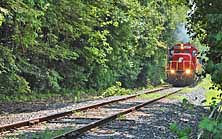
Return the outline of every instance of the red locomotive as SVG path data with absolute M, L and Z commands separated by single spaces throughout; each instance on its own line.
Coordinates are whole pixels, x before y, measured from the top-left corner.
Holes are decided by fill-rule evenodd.
M 201 71 L 201 66 L 198 61 L 197 57 L 198 51 L 194 46 L 189 43 L 183 44 L 177 44 L 173 47 L 169 49 L 168 56 L 168 61 L 166 69 L 167 79 L 169 83 L 174 85 L 175 86 L 184 86 L 189 85 L 195 82 L 196 80 L 196 74 Z

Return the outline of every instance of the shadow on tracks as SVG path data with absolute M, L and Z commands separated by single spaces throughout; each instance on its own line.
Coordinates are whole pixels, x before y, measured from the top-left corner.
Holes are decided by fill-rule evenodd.
M 207 110 L 200 106 L 195 106 L 189 109 L 185 107 L 180 103 L 175 104 L 173 103 L 163 103 L 159 102 L 157 103 L 148 105 L 138 111 L 141 115 L 135 115 L 135 118 L 131 117 L 131 119 L 135 120 L 117 120 L 110 123 L 98 129 L 105 132 L 91 132 L 84 135 L 79 139 L 82 139 L 111 139 L 136 139 L 177 139 L 176 135 L 171 132 L 169 128 L 171 123 L 177 123 L 178 127 L 189 127 L 192 129 L 192 133 L 190 134 L 190 138 L 195 139 L 198 132 L 198 121 L 200 121 L 204 115 L 208 115 L 208 110 Z M 125 118 L 130 117 L 130 114 Z
M 111 122 L 94 130 L 78 138 L 83 139 L 132 139 L 173 139 L 177 139 L 177 137 L 171 132 L 169 128 L 170 124 L 176 122 L 179 127 L 189 127 L 193 130 L 189 138 L 196 138 L 197 133 L 198 121 L 202 119 L 203 116 L 208 114 L 208 110 L 207 110 L 200 106 L 195 106 L 192 108 L 188 108 L 184 107 L 181 103 L 170 103 L 156 102 L 156 103 L 148 105 L 141 109 L 137 111 L 138 115 L 135 113 L 131 113 L 117 120 Z M 64 122 L 56 124 L 86 124 L 94 121 L 99 120 L 99 118 L 79 118 Z M 33 132 L 28 132 L 20 134 L 16 137 L 20 138 L 24 138 L 32 136 Z M 43 137 L 44 131 L 38 131 L 35 135 Z M 53 130 L 64 130 L 62 129 L 50 129 Z M 117 109 L 121 107 L 116 107 Z

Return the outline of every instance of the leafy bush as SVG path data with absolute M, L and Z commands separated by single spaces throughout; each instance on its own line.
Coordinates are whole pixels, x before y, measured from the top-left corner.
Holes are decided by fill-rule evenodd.
M 179 128 L 177 123 L 175 122 L 173 123 L 171 123 L 170 126 L 170 130 L 174 133 L 180 138 L 178 139 L 189 139 L 189 135 L 191 132 L 191 128 L 190 127 L 186 127 L 183 129 Z
M 2 46 L 0 46 L 0 92 L 3 94 L 13 95 L 16 93 L 26 93 L 31 91 L 28 83 L 23 77 L 18 75 L 19 71 L 20 72 L 15 62 L 15 58 L 11 50 Z
M 217 118 L 217 120 L 213 119 L 210 119 L 206 117 L 204 119 L 200 121 L 199 126 L 199 128 L 204 130 L 204 135 L 202 135 L 202 138 L 205 139 L 221 139 L 222 131 L 222 119 L 218 120 Z
M 121 87 L 121 82 L 115 82 L 117 83 L 113 86 L 106 89 L 102 95 L 102 96 L 106 97 L 110 96 L 114 96 L 119 95 L 117 96 L 122 95 L 127 95 L 131 93 L 131 90 L 126 89 Z
M 222 121 L 221 112 L 221 108 L 220 106 L 217 110 L 216 108 L 219 106 L 221 99 L 222 101 L 222 91 L 220 90 L 215 86 L 213 86 L 214 84 L 211 79 L 211 77 L 212 76 L 208 75 L 206 77 L 200 84 L 201 87 L 205 88 L 206 92 L 206 100 L 203 100 L 202 103 L 206 103 L 204 104 L 210 106 L 210 110 L 214 110 L 214 114 L 209 114 L 211 115 L 210 119 L 209 117 L 204 117 L 199 123 L 199 127 L 203 132 L 203 134 L 201 136 L 201 138 L 206 139 L 220 139 L 221 137 L 222 131 L 221 133 Z
M 61 88 L 59 84 L 59 80 L 60 82 L 63 78 L 59 75 L 59 73 L 53 70 L 48 73 L 49 85 L 51 89 L 52 87 L 52 90 L 57 91 L 59 91 Z

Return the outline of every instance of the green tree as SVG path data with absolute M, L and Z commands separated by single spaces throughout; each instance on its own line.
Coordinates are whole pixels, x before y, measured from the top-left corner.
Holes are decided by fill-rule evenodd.
M 209 57 L 209 61 L 206 69 L 207 73 L 211 73 L 212 79 L 216 84 L 219 88 L 222 88 L 222 78 L 221 80 L 222 72 L 221 68 L 222 62 L 222 50 L 221 46 L 222 38 L 222 31 L 221 26 L 222 24 L 221 1 L 217 0 L 212 1 L 210 0 L 193 0 L 193 2 L 189 5 L 193 10 L 190 14 L 189 18 L 189 22 L 188 26 L 190 31 L 193 35 L 193 38 L 197 38 L 200 39 L 201 43 L 205 44 L 209 46 L 210 50 L 207 55 Z
M 26 92 L 30 90 L 35 91 L 47 91 L 49 90 L 57 92 L 64 89 L 68 90 L 79 89 L 105 89 L 120 81 L 123 87 L 133 88 L 134 87 L 145 86 L 149 83 L 156 85 L 162 82 L 164 78 L 165 55 L 167 50 L 167 46 L 175 43 L 173 36 L 177 24 L 185 22 L 187 8 L 184 4 L 184 1 L 164 0 L 102 0 L 97 0 L 93 1 L 89 0 L 62 0 L 58 1 L 48 0 L 1 0 L 0 5 L 0 48 L 2 53 L 7 52 L 0 56 L 1 64 L 8 63 L 4 68 L 11 69 L 7 78 L 8 82 L 1 82 L 0 86 L 12 86 L 10 91 L 5 92 L 12 93 Z M 17 84 L 13 83 L 17 79 Z

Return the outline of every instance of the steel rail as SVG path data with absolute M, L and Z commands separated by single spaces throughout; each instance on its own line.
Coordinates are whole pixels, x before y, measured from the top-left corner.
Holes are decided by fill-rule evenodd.
M 138 91 L 138 93 L 134 95 L 132 95 L 125 97 L 108 101 L 100 103 L 87 106 L 81 107 L 76 109 L 58 113 L 46 116 L 38 117 L 40 118 L 35 118 L 27 120 L 21 121 L 14 123 L 0 126 L 0 133 L 3 132 L 10 130 L 27 126 L 30 126 L 39 123 L 47 121 L 54 119 L 55 119 L 66 116 L 73 114 L 75 112 L 83 111 L 86 110 L 95 108 L 109 104 L 113 103 L 130 99 L 134 98 L 140 95 L 145 94 L 152 93 L 160 91 L 171 88 L 169 87 L 162 87 L 160 88 L 159 88 L 151 90 L 146 90 Z
M 182 90 L 180 89 L 176 91 L 174 91 L 163 96 L 155 99 L 151 100 L 148 101 L 133 107 L 127 109 L 112 115 L 97 121 L 91 123 L 87 125 L 74 130 L 70 131 L 58 136 L 57 136 L 52 139 L 72 139 L 76 138 L 87 131 L 89 131 L 91 129 L 102 125 L 116 119 L 117 118 L 121 116 L 137 110 L 145 106 L 146 105 L 150 104 L 167 97 L 172 95 Z

